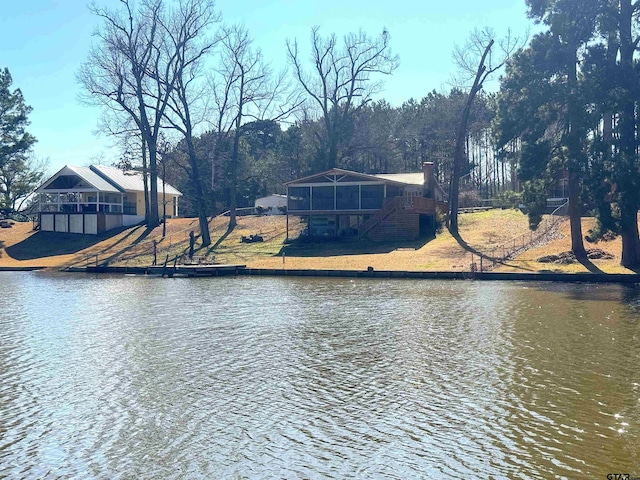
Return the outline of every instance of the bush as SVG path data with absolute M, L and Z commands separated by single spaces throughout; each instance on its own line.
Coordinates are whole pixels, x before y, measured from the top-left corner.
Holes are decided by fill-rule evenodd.
M 477 207 L 482 204 L 480 195 L 478 190 L 473 190 L 461 191 L 459 194 L 459 208 L 466 208 Z
M 506 190 L 508 191 L 501 192 L 495 197 L 494 202 L 494 206 L 504 208 L 509 208 L 518 209 L 520 204 L 522 203 L 522 194 L 511 190 Z

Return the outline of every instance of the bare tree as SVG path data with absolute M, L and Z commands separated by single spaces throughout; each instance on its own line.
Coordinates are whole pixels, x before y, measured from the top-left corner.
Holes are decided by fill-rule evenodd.
M 138 170 L 142 172 L 145 215 L 145 219 L 149 218 L 150 201 L 149 194 L 148 156 L 146 142 L 143 141 L 141 132 L 137 127 L 132 118 L 128 116 L 119 115 L 111 109 L 103 110 L 99 123 L 99 132 L 106 133 L 115 140 L 113 146 L 121 151 L 119 159 L 110 163 L 114 166 L 123 170 Z
M 399 57 L 393 54 L 389 46 L 390 36 L 386 29 L 374 39 L 362 31 L 346 35 L 340 44 L 335 33 L 324 39 L 320 34 L 319 27 L 313 27 L 311 34 L 311 59 L 313 66 L 310 72 L 304 68 L 297 41 L 287 42 L 288 56 L 298 83 L 323 117 L 324 131 L 319 139 L 320 169 L 324 170 L 336 166 L 340 159 L 340 149 L 349 139 L 349 122 L 355 112 L 367 103 L 381 88 L 381 82 L 374 80 L 374 76 L 391 74 L 399 64 Z
M 94 34 L 98 40 L 92 47 L 88 58 L 79 71 L 78 78 L 86 91 L 84 98 L 87 102 L 100 105 L 121 115 L 130 117 L 140 132 L 149 161 L 150 191 L 147 225 L 152 228 L 159 224 L 157 181 L 157 142 L 169 96 L 176 80 L 171 74 L 175 72 L 176 52 L 167 47 L 166 30 L 159 26 L 165 12 L 164 0 L 142 0 L 138 5 L 132 0 L 119 0 L 119 9 L 115 10 L 99 7 L 95 2 L 90 5 L 90 11 L 103 20 L 102 26 Z
M 260 50 L 252 48 L 252 41 L 245 27 L 237 25 L 223 28 L 222 49 L 219 65 L 211 78 L 217 112 L 215 122 L 218 135 L 213 161 L 217 160 L 221 137 L 233 134 L 232 151 L 227 170 L 230 188 L 230 216 L 229 229 L 234 228 L 236 224 L 237 194 L 240 167 L 239 148 L 243 131 L 242 124 L 248 120 L 260 120 L 268 118 L 276 121 L 286 117 L 300 104 L 286 95 L 285 72 L 273 77 L 270 67 L 264 60 Z
M 161 20 L 160 24 L 167 37 L 167 48 L 171 48 L 171 55 L 175 58 L 174 71 L 170 77 L 174 83 L 166 87 L 170 92 L 168 106 L 165 112 L 165 117 L 170 127 L 175 129 L 183 136 L 190 167 L 188 174 L 194 187 L 203 247 L 211 244 L 205 199 L 199 167 L 199 161 L 194 142 L 194 131 L 206 115 L 203 75 L 202 68 L 203 62 L 219 40 L 215 37 L 206 37 L 209 28 L 219 20 L 220 16 L 213 11 L 213 0 L 186 0 L 181 2 L 171 16 L 166 20 Z M 164 77 L 158 77 L 158 81 L 165 81 Z
M 454 60 L 461 72 L 463 83 L 471 81 L 466 101 L 460 115 L 456 131 L 456 140 L 454 152 L 453 170 L 450 185 L 448 227 L 452 234 L 458 234 L 458 222 L 459 192 L 460 180 L 467 162 L 466 142 L 468 134 L 468 124 L 472 105 L 478 93 L 483 89 L 485 81 L 495 72 L 501 68 L 517 48 L 519 39 L 508 36 L 499 43 L 500 52 L 497 61 L 492 55 L 495 42 L 493 32 L 487 29 L 481 31 L 477 30 L 472 33 L 468 42 L 464 47 L 456 46 L 453 55 Z

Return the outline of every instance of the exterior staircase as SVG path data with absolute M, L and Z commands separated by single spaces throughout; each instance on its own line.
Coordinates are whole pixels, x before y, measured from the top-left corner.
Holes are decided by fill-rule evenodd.
M 360 229 L 359 234 L 359 238 L 365 237 L 369 232 L 372 229 L 386 218 L 397 210 L 400 203 L 401 197 L 395 197 L 387 201 L 383 208 L 374 214 L 368 221 L 364 223 Z
M 435 215 L 436 211 L 436 202 L 434 198 L 414 197 L 395 197 L 387 201 L 381 210 L 380 210 L 361 226 L 359 234 L 359 239 L 367 236 L 375 240 L 381 240 L 391 238 L 401 240 L 411 240 L 417 238 L 419 234 L 419 214 Z

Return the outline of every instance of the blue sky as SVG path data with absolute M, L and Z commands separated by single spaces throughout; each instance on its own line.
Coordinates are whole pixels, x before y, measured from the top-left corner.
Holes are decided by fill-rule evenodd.
M 322 0 L 218 0 L 216 5 L 226 24 L 243 22 L 266 58 L 278 69 L 286 65 L 285 39 L 297 39 L 305 53 L 311 27 L 318 24 L 322 34 L 343 34 L 361 29 L 373 35 L 385 28 L 390 32 L 392 50 L 400 56 L 400 66 L 393 75 L 385 79 L 385 90 L 379 95 L 397 107 L 410 98 L 420 99 L 432 90 L 447 91 L 450 87 L 449 81 L 456 70 L 450 56 L 455 44 L 464 44 L 472 29 L 490 26 L 500 37 L 510 28 L 516 35 L 524 35 L 529 28 L 535 28 L 527 17 L 524 0 L 459 0 L 450 2 L 405 0 Z M 0 68 L 8 67 L 13 77 L 13 88 L 20 88 L 27 102 L 33 109 L 29 131 L 39 139 L 33 151 L 38 158 L 49 158 L 50 171 L 55 171 L 66 164 L 87 165 L 101 158 L 106 164 L 117 159 L 118 151 L 111 146 L 109 138 L 96 134 L 100 110 L 80 104 L 78 100 L 81 89 L 74 76 L 87 56 L 98 19 L 89 13 L 86 0 L 21 0 L 7 2 L 0 17 Z M 116 0 L 100 0 L 99 5 L 116 5 Z

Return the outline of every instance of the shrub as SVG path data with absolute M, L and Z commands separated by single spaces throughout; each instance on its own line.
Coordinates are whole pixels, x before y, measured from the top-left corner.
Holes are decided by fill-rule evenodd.
M 478 190 L 473 190 L 461 191 L 459 194 L 459 208 L 467 208 L 476 207 L 481 205 L 481 198 Z
M 509 208 L 518 209 L 520 204 L 522 203 L 522 194 L 511 190 L 507 190 L 499 193 L 496 197 L 494 201 L 494 205 L 498 207 L 505 208 Z

